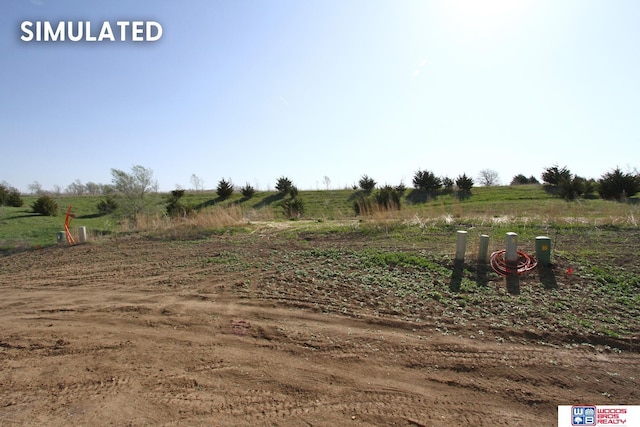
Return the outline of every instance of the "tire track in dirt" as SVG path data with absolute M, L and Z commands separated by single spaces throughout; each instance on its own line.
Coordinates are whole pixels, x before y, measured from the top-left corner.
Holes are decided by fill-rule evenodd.
M 238 243 L 222 235 L 217 240 L 175 245 L 165 242 L 131 239 L 113 244 L 44 250 L 0 259 L 0 287 L 4 293 L 0 307 L 0 424 L 41 425 L 99 424 L 132 425 L 346 425 L 516 425 L 529 426 L 555 423 L 555 405 L 573 400 L 599 404 L 613 402 L 640 403 L 638 376 L 640 365 L 637 354 L 606 352 L 595 346 L 555 346 L 524 342 L 497 341 L 488 333 L 483 337 L 463 325 L 456 325 L 458 333 L 474 332 L 476 339 L 444 334 L 436 326 L 448 320 L 438 314 L 416 323 L 374 314 L 369 308 L 350 304 L 350 317 L 324 312 L 317 307 L 333 302 L 329 297 L 308 298 L 310 283 L 280 283 L 273 270 L 256 271 L 249 263 L 243 271 L 219 261 L 238 251 Z M 286 244 L 266 242 L 250 254 L 267 259 L 271 250 L 288 249 Z M 268 292 L 261 293 L 262 279 L 276 282 Z

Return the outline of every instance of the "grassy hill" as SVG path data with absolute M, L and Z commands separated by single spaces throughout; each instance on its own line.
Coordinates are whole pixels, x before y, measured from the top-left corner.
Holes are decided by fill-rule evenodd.
M 450 194 L 433 197 L 410 190 L 405 193 L 400 211 L 380 211 L 366 217 L 357 217 L 353 207 L 356 192 L 352 190 L 328 190 L 300 191 L 299 196 L 304 202 L 304 215 L 300 218 L 328 224 L 345 220 L 400 222 L 413 221 L 422 224 L 440 224 L 452 226 L 482 226 L 489 227 L 540 224 L 559 226 L 596 226 L 604 224 L 637 227 L 640 208 L 638 203 L 620 203 L 596 199 L 567 202 L 550 195 L 541 185 L 523 185 L 519 186 L 484 187 L 474 188 L 471 196 L 463 199 Z M 71 225 L 73 230 L 85 225 L 93 237 L 109 235 L 135 230 L 151 231 L 155 226 L 170 227 L 178 223 L 163 217 L 167 194 L 159 194 L 154 202 L 156 213 L 150 221 L 141 221 L 136 228 L 123 224 L 117 213 L 100 216 L 96 206 L 102 196 L 60 196 L 55 198 L 59 206 L 59 215 L 50 217 L 33 214 L 30 206 L 36 200 L 36 196 L 24 196 L 24 207 L 17 208 L 0 206 L 0 253 L 4 253 L 56 244 L 57 232 L 64 230 L 65 210 L 71 205 L 76 216 Z M 190 220 L 190 226 L 214 229 L 260 221 L 287 221 L 281 206 L 284 197 L 274 192 L 258 192 L 249 200 L 237 193 L 222 202 L 214 192 L 186 193 L 181 202 L 194 208 L 200 218 L 208 217 L 207 221 Z

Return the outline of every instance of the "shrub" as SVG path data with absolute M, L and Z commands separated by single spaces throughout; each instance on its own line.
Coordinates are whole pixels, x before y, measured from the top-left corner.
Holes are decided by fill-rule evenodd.
M 291 198 L 287 200 L 282 201 L 281 205 L 283 208 L 285 216 L 290 219 L 299 218 L 304 214 L 304 204 L 301 198 L 296 196 Z
M 98 211 L 99 215 L 106 215 L 112 213 L 116 211 L 118 207 L 118 203 L 113 196 L 107 196 L 102 200 L 97 203 L 96 207 Z
M 529 183 L 529 179 L 524 175 L 522 174 L 518 174 L 512 178 L 510 185 L 522 185 L 527 184 Z
M 414 174 L 413 183 L 414 187 L 419 190 L 424 191 L 438 191 L 442 186 L 442 180 L 433 173 L 429 171 L 423 171 L 419 170 Z
M 524 175 L 523 174 L 519 174 L 514 176 L 510 184 L 511 185 L 516 185 L 535 184 L 539 184 L 539 182 L 533 175 L 528 178 Z
M 216 192 L 220 199 L 224 200 L 228 198 L 233 194 L 234 190 L 233 185 L 230 181 L 226 181 L 225 179 L 221 179 L 218 184 Z
M 189 206 L 184 205 L 180 199 L 184 196 L 185 190 L 173 190 L 168 197 L 166 207 L 166 211 L 168 216 L 173 217 L 180 217 L 189 215 L 193 212 L 193 208 Z
M 23 206 L 24 202 L 21 197 L 20 192 L 16 188 L 8 186 L 9 185 L 0 184 L 0 206 L 4 205 L 14 207 L 19 207 Z
M 279 178 L 278 179 L 276 183 L 276 187 L 275 187 L 278 193 L 287 194 L 290 192 L 291 188 L 293 185 L 292 181 L 286 177 L 283 176 Z
M 255 194 L 255 190 L 248 182 L 245 186 L 240 189 L 240 191 L 242 195 L 245 199 L 251 199 Z
M 375 187 L 377 183 L 372 178 L 365 174 L 360 178 L 359 183 L 358 182 L 360 188 L 366 192 L 372 192 Z
M 561 183 L 572 180 L 572 175 L 570 171 L 565 167 L 559 168 L 557 164 L 552 166 L 545 169 L 542 175 L 543 182 L 549 185 L 554 186 L 559 186 Z
M 389 185 L 385 185 L 378 190 L 375 195 L 375 201 L 379 208 L 386 210 L 399 210 L 401 206 L 401 194 L 399 194 L 395 187 Z
M 0 185 L 0 206 L 7 204 L 8 194 L 9 196 L 9 191 L 7 187 L 1 184 Z
M 470 177 L 466 176 L 467 175 L 463 173 L 462 175 L 458 176 L 455 182 L 458 189 L 464 193 L 469 193 L 471 190 L 474 184 L 474 180 Z
M 447 177 L 442 177 L 441 180 L 443 188 L 445 193 L 451 193 L 453 190 L 454 181 L 451 178 Z
M 583 178 L 578 176 L 574 176 L 573 178 L 561 181 L 558 185 L 558 195 L 566 200 L 574 200 L 583 196 L 586 194 L 587 186 L 587 180 Z
M 36 213 L 47 216 L 57 216 L 58 212 L 58 204 L 54 199 L 47 195 L 43 195 L 38 198 L 31 206 L 34 213 Z
M 630 173 L 623 173 L 619 168 L 615 168 L 613 171 L 605 173 L 598 182 L 599 186 L 598 191 L 602 198 L 619 200 L 627 197 L 632 197 L 640 191 L 640 175 L 634 175 Z

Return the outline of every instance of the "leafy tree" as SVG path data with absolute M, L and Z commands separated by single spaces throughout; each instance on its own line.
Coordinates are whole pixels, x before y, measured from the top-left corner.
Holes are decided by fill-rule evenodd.
M 240 191 L 242 195 L 245 199 L 251 199 L 255 194 L 255 189 L 248 183 L 246 183 L 246 185 L 240 189 Z
M 124 216 L 135 221 L 138 215 L 151 210 L 153 206 L 152 196 L 157 192 L 158 185 L 153 176 L 153 170 L 138 165 L 131 167 L 131 174 L 118 169 L 111 169 L 113 186 L 114 190 L 118 197 L 118 203 Z
M 561 168 L 556 164 L 555 165 L 545 168 L 542 174 L 542 179 L 545 184 L 552 186 L 559 186 L 563 182 L 572 180 L 572 174 L 569 169 L 566 168 L 566 166 Z
M 84 186 L 85 189 L 88 194 L 93 195 L 100 195 L 102 192 L 102 185 L 97 183 L 91 182 L 87 182 Z
M 494 170 L 490 169 L 484 169 L 479 172 L 478 181 L 483 186 L 492 186 L 499 185 L 500 181 L 498 173 Z
M 67 187 L 65 191 L 66 193 L 74 195 L 81 195 L 86 194 L 87 190 L 86 186 L 82 183 L 80 179 L 77 179 Z
M 360 179 L 358 183 L 359 184 L 359 188 L 366 192 L 370 193 L 375 187 L 377 183 L 374 179 L 365 174 Z
M 331 183 L 331 180 L 328 175 L 323 177 L 323 182 L 325 185 L 326 190 L 330 190 L 329 189 Z
M 38 181 L 34 181 L 34 182 L 28 185 L 28 188 L 31 193 L 31 194 L 38 195 L 43 195 L 44 193 L 42 186 Z
M 233 194 L 234 190 L 233 185 L 230 181 L 226 181 L 225 179 L 221 179 L 218 184 L 216 192 L 220 199 L 224 200 L 228 198 Z
M 413 184 L 416 189 L 423 191 L 438 191 L 442 186 L 442 181 L 440 177 L 436 177 L 434 173 L 430 171 L 426 171 L 418 170 L 414 175 L 413 180 Z
M 605 173 L 598 181 L 599 187 L 598 192 L 602 198 L 620 200 L 628 197 L 632 197 L 640 191 L 640 175 L 622 172 L 617 166 L 613 171 Z
M 190 180 L 192 184 L 195 191 L 201 191 L 203 190 L 204 182 L 202 179 L 195 174 L 192 174 Z
M 32 209 L 34 213 L 38 213 L 42 215 L 49 216 L 57 216 L 58 212 L 58 204 L 54 199 L 47 195 L 42 195 L 31 205 Z
M 298 188 L 294 185 L 292 185 L 288 192 L 288 193 L 291 198 L 295 198 L 298 196 L 299 192 Z
M 460 191 L 468 193 L 470 192 L 474 184 L 474 180 L 463 173 L 463 174 L 458 176 L 456 179 L 456 185 Z
M 291 180 L 288 178 L 283 176 L 279 178 L 278 179 L 276 183 L 276 187 L 275 187 L 278 193 L 287 194 L 289 193 L 293 184 Z
M 535 176 L 531 175 L 529 178 L 529 184 L 539 184 L 539 182 Z

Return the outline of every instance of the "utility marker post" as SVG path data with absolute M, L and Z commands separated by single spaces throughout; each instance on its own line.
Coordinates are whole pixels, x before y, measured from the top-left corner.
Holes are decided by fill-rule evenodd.
M 455 262 L 464 262 L 465 256 L 466 243 L 467 235 L 467 231 L 457 231 L 457 240 L 456 249 Z
M 484 234 L 480 236 L 479 250 L 478 253 L 478 262 L 481 263 L 485 263 L 487 262 L 487 258 L 489 241 L 489 236 Z
M 519 285 L 518 266 L 518 258 L 517 247 L 518 235 L 514 232 L 506 232 L 505 247 L 505 258 L 506 268 L 508 273 L 506 277 L 507 287 L 507 291 L 514 296 L 520 293 Z
M 518 237 L 517 233 L 513 232 L 506 233 L 505 248 L 505 260 L 508 266 L 510 266 L 510 264 L 517 265 L 518 258 L 517 249 L 517 245 Z
M 536 236 L 536 256 L 539 264 L 546 267 L 550 264 L 551 254 L 551 239 L 546 236 Z

